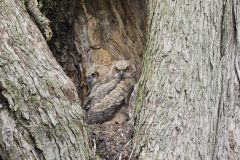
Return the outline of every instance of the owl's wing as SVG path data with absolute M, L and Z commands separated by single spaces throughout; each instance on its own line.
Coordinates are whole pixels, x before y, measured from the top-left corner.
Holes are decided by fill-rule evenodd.
M 106 107 L 106 109 L 102 111 L 98 111 L 94 112 L 95 111 L 90 111 L 87 115 L 86 120 L 88 124 L 100 124 L 110 120 L 113 118 L 115 113 L 124 105 L 125 101 L 123 98 L 122 100 L 117 103 L 112 104 Z
M 86 99 L 84 104 L 82 108 L 86 110 L 89 110 L 93 106 L 100 101 L 113 90 L 114 90 L 119 82 L 119 80 L 115 79 L 111 79 L 113 80 L 105 81 L 103 82 L 105 83 L 102 83 L 94 87 L 91 91 L 89 95 Z
M 92 92 L 90 95 L 91 98 L 93 96 L 94 97 L 93 102 L 94 100 L 94 103 L 98 102 L 111 92 L 111 91 L 115 89 L 118 83 L 118 81 L 114 79 L 113 80 L 103 83 L 100 85 L 94 90 Z
M 121 83 L 119 83 L 114 90 L 113 90 L 106 96 L 94 105 L 89 111 L 87 115 L 87 122 L 90 124 L 98 123 L 102 123 L 112 119 L 114 115 L 126 102 L 126 97 L 127 99 L 129 90 Z

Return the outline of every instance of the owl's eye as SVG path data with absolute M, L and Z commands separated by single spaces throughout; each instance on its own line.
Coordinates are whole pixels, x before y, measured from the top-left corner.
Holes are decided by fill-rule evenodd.
M 123 71 L 128 71 L 129 69 L 129 67 L 128 67 Z
M 114 69 L 118 72 L 121 71 L 117 68 Z
M 90 75 L 94 78 L 95 78 L 99 76 L 99 73 L 97 72 L 95 72 Z

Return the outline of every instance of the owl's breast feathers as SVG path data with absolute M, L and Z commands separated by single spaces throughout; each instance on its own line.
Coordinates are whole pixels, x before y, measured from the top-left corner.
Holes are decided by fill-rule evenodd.
M 109 91 L 108 94 L 103 94 L 106 96 L 97 95 L 99 96 L 98 98 L 90 108 L 87 114 L 87 124 L 102 123 L 112 119 L 113 118 L 115 113 L 123 106 L 127 104 L 128 104 L 129 98 L 134 86 L 134 80 L 132 79 L 127 79 L 129 80 L 120 81 L 120 83 L 116 84 L 114 89 L 113 85 L 111 90 L 107 90 Z M 104 88 L 99 87 L 102 89 Z M 93 96 L 93 98 L 92 101 L 94 98 Z
M 89 95 L 86 99 L 83 106 L 82 107 L 83 109 L 88 110 L 94 106 L 98 102 L 111 92 L 112 90 L 116 88 L 116 87 L 119 82 L 119 80 L 115 79 L 112 80 L 103 82 L 103 83 L 97 85 L 92 89 L 90 94 Z

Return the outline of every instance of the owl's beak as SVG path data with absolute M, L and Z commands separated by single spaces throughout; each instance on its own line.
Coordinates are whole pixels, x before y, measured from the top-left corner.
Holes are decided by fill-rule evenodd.
M 120 71 L 120 74 L 123 75 L 123 71 Z
M 119 76 L 119 77 L 121 80 L 124 76 L 124 72 L 122 71 L 120 71 Z

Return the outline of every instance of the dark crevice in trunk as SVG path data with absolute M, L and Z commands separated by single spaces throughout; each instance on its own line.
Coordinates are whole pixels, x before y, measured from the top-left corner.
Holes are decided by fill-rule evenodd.
M 2 92 L 6 90 L 5 89 L 2 85 L 0 81 L 0 107 L 4 108 L 3 109 L 7 110 L 10 115 L 13 119 L 18 120 L 17 113 L 18 112 L 13 111 L 12 108 L 11 109 L 9 103 L 7 99 Z M 1 111 L 1 108 L 0 109 Z
M 52 40 L 48 44 L 54 56 L 63 69 L 76 86 L 81 103 L 81 105 L 88 94 L 88 87 L 86 81 L 86 69 L 93 64 L 100 64 L 109 67 L 113 61 L 125 59 L 127 60 L 131 60 L 134 65 L 136 65 L 137 71 L 135 77 L 139 78 L 140 76 L 145 42 L 146 4 L 145 0 L 125 0 L 121 1 L 115 0 L 89 0 L 91 1 L 83 0 L 79 1 L 71 0 L 67 2 L 63 0 L 58 1 L 56 0 L 50 2 L 46 0 L 42 0 L 43 5 L 42 10 L 50 20 L 53 33 Z M 108 159 L 118 159 L 120 152 L 126 152 L 121 149 L 131 138 L 126 141 L 126 137 L 121 137 L 119 130 L 123 130 L 126 136 L 132 132 L 133 126 L 126 124 L 119 124 L 112 127 L 112 130 L 107 130 L 111 127 L 97 125 L 96 127 L 90 126 L 91 134 L 99 133 L 101 134 L 95 135 L 97 144 L 97 153 L 100 157 Z M 130 146 L 133 143 L 129 143 L 127 149 L 128 155 L 121 155 L 124 156 L 129 156 L 132 150 Z M 104 134 L 109 131 L 116 136 Z
M 237 23 L 236 25 L 237 21 L 235 13 L 234 4 L 234 0 L 232 0 L 232 15 L 233 29 L 233 35 L 235 44 L 239 44 L 236 42 L 238 41 L 237 38 L 238 34 L 237 29 Z
M 233 28 L 234 44 L 236 45 L 235 58 L 235 69 L 238 80 L 239 84 L 240 82 L 240 72 L 239 61 L 238 52 L 240 48 L 239 43 L 237 37 L 238 37 L 237 22 L 236 11 L 234 7 L 236 4 L 234 2 L 234 0 L 233 0 L 232 5 L 232 13 L 233 17 L 232 15 L 233 21 L 232 19 L 233 23 Z
M 225 7 L 226 9 L 226 1 L 224 0 L 223 2 L 223 6 L 221 18 L 222 18 L 221 23 L 221 27 L 220 34 L 221 32 L 220 46 L 221 44 L 220 48 L 221 60 L 224 55 L 225 51 L 223 45 L 224 47 L 224 36 L 225 30 L 224 26 L 226 10 Z

